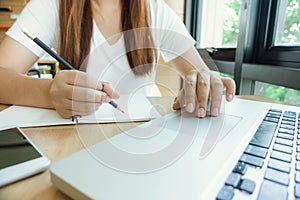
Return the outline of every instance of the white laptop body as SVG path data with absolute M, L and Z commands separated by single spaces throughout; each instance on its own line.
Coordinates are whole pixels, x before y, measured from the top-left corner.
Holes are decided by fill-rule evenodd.
M 198 119 L 188 114 L 173 113 L 161 118 L 149 122 L 73 154 L 54 163 L 51 167 L 51 180 L 56 187 L 74 199 L 83 199 L 142 200 L 182 200 L 215 199 L 227 178 L 238 161 L 262 120 L 269 107 L 288 109 L 299 109 L 300 108 L 236 99 L 230 103 L 224 102 L 220 116 L 212 118 Z M 241 192 L 235 194 L 235 199 L 255 199 L 259 191 L 258 184 L 252 195 Z M 245 175 L 250 178 L 258 180 L 262 179 L 263 175 L 251 175 L 254 168 Z

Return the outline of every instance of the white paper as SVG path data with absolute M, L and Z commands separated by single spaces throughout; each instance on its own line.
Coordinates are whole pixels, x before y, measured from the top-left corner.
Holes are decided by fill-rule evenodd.
M 160 115 L 157 111 L 147 99 L 144 95 L 136 95 L 132 96 L 126 95 L 122 95 L 118 100 L 114 100 L 125 113 L 125 114 L 114 108 L 110 104 L 106 103 L 102 105 L 96 113 L 88 116 L 84 116 L 78 119 L 78 123 L 100 123 L 119 122 L 142 121 L 146 121 L 155 118 L 160 117 Z M 18 106 L 12 106 L 0 112 L 0 126 L 16 125 L 20 127 L 31 127 L 46 126 L 61 125 L 74 124 L 71 119 L 65 119 L 60 116 L 55 110 L 36 108 L 32 107 Z

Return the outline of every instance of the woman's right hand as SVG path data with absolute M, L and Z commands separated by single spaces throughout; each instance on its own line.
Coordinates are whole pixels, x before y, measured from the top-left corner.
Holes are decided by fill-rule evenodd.
M 118 98 L 119 96 L 109 85 L 108 83 L 104 83 L 93 80 L 84 72 L 73 70 L 62 70 L 57 73 L 50 87 L 49 93 L 52 101 L 53 106 L 60 115 L 65 118 L 69 118 L 75 115 L 86 115 L 91 114 L 98 110 L 102 103 L 107 103 L 113 98 Z

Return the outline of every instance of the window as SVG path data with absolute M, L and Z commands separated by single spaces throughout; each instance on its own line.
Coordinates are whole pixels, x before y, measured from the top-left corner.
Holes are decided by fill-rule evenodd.
M 200 48 L 213 47 L 221 48 L 219 47 L 233 48 L 237 46 L 237 42 L 239 30 L 240 12 L 241 0 L 202 0 L 202 19 L 200 24 L 199 22 L 199 27 L 201 24 L 200 40 L 198 40 Z
M 278 17 L 276 32 L 276 38 L 275 45 L 278 46 L 300 46 L 300 0 L 281 0 L 279 3 L 279 11 L 280 13 Z
M 281 66 L 288 67 L 300 68 L 300 15 L 299 0 L 265 0 L 260 2 L 260 8 L 259 12 L 260 16 L 258 23 L 259 25 L 257 29 L 260 30 L 257 34 L 257 40 L 256 47 L 258 51 L 255 56 L 255 62 L 257 63 L 277 65 Z
M 235 68 L 235 56 L 242 51 L 236 52 L 239 34 L 245 33 L 245 38 L 240 37 L 241 40 L 239 44 L 245 43 L 243 56 L 244 60 L 241 67 L 242 73 L 236 73 L 237 81 L 241 78 L 248 81 L 242 81 L 248 85 L 240 90 L 241 94 L 256 94 L 283 101 L 290 104 L 294 104 L 299 101 L 300 97 L 300 62 L 300 0 L 259 0 L 255 1 L 251 0 L 186 0 L 186 8 L 185 19 L 188 27 L 191 31 L 191 33 L 198 42 L 198 47 L 204 48 L 209 47 L 216 47 L 217 51 L 213 56 L 221 72 L 231 74 L 240 68 Z M 239 28 L 240 20 L 244 21 Z M 285 87 L 295 88 L 290 89 Z
M 291 105 L 300 106 L 300 91 L 298 90 L 290 89 L 286 87 L 270 84 L 265 83 L 261 82 L 256 82 L 256 84 L 254 94 L 257 95 L 263 96 Z
M 225 47 L 236 47 L 237 45 L 238 36 L 239 30 L 240 17 L 240 13 L 241 1 L 239 0 L 224 0 L 224 20 L 223 31 L 222 46 Z

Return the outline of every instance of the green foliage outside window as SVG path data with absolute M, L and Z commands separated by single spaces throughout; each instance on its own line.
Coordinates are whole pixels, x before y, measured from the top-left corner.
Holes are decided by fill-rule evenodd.
M 225 15 L 223 33 L 223 47 L 237 47 L 237 42 L 239 30 L 240 8 L 242 0 L 224 0 L 225 4 L 224 9 Z M 294 45 L 300 43 L 300 0 L 288 0 L 287 4 L 286 15 L 284 23 L 284 28 L 281 40 L 281 43 Z M 295 90 L 284 87 L 267 84 L 266 89 L 257 95 L 262 95 L 275 100 L 281 101 L 286 103 L 300 106 L 300 91 Z M 222 74 L 222 76 L 228 76 L 223 74 Z
M 223 28 L 223 42 L 222 42 L 224 47 L 235 47 L 237 46 L 237 42 L 239 30 L 239 24 L 240 12 L 241 0 L 225 0 L 224 10 L 225 14 L 225 16 Z
M 293 45 L 298 44 L 299 46 L 300 42 L 300 0 L 288 0 L 287 5 L 285 19 L 283 30 L 283 34 L 280 42 L 284 44 L 291 44 Z

